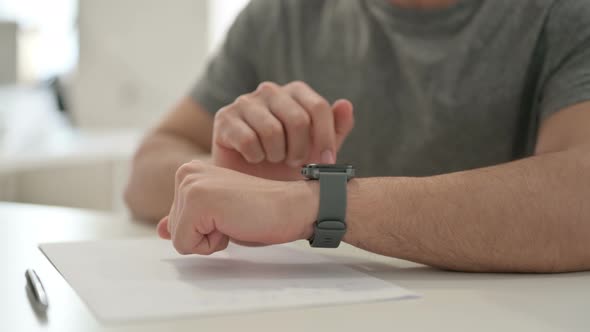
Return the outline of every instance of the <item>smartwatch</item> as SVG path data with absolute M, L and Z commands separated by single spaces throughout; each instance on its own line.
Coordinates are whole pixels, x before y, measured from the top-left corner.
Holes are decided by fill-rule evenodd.
M 301 174 L 310 180 L 317 180 L 320 184 L 320 197 L 318 217 L 314 225 L 314 234 L 309 240 L 311 246 L 319 248 L 337 248 L 339 245 L 346 231 L 347 184 L 350 179 L 354 178 L 355 174 L 355 169 L 350 165 L 337 165 L 310 164 L 302 167 Z

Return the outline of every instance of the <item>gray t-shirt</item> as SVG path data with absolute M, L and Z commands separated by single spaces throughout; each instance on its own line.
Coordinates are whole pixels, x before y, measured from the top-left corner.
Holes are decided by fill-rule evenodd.
M 223 45 L 190 95 L 211 113 L 234 101 L 239 95 L 253 91 L 261 81 L 271 81 L 283 84 L 296 80 L 303 80 L 331 102 L 342 97 L 351 100 L 355 107 L 356 126 L 339 154 L 339 161 L 355 164 L 361 176 L 426 176 L 498 164 L 527 156 L 534 152 L 539 124 L 549 115 L 568 106 L 590 99 L 590 0 L 461 0 L 450 8 L 428 11 L 397 7 L 385 0 L 253 0 L 237 18 Z

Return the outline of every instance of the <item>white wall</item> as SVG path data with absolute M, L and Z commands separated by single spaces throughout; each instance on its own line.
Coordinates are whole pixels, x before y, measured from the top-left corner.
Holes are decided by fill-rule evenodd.
M 214 51 L 221 44 L 225 37 L 227 31 L 236 17 L 249 1 L 250 0 L 209 0 L 209 39 L 210 41 L 209 50 Z
M 78 71 L 73 80 L 73 104 L 77 124 L 83 127 L 146 127 L 155 121 L 181 97 L 195 80 L 205 61 L 208 47 L 208 7 L 206 1 L 184 0 L 165 1 L 161 0 L 80 0 L 79 32 L 80 38 L 80 53 Z

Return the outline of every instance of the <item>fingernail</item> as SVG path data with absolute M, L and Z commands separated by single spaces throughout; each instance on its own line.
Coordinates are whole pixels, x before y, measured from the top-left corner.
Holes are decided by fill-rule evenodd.
M 326 150 L 322 152 L 320 157 L 322 165 L 323 164 L 334 164 L 335 162 L 335 160 L 333 152 L 330 150 Z

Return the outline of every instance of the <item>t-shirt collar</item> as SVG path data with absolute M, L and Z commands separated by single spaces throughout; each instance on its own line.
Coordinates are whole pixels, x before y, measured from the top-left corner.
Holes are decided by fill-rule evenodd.
M 376 18 L 389 27 L 406 32 L 419 34 L 424 33 L 442 33 L 442 34 L 459 30 L 467 23 L 468 23 L 475 14 L 484 0 L 457 0 L 456 3 L 446 7 L 437 9 L 426 9 L 403 7 L 392 3 L 388 0 L 365 0 L 368 8 Z

